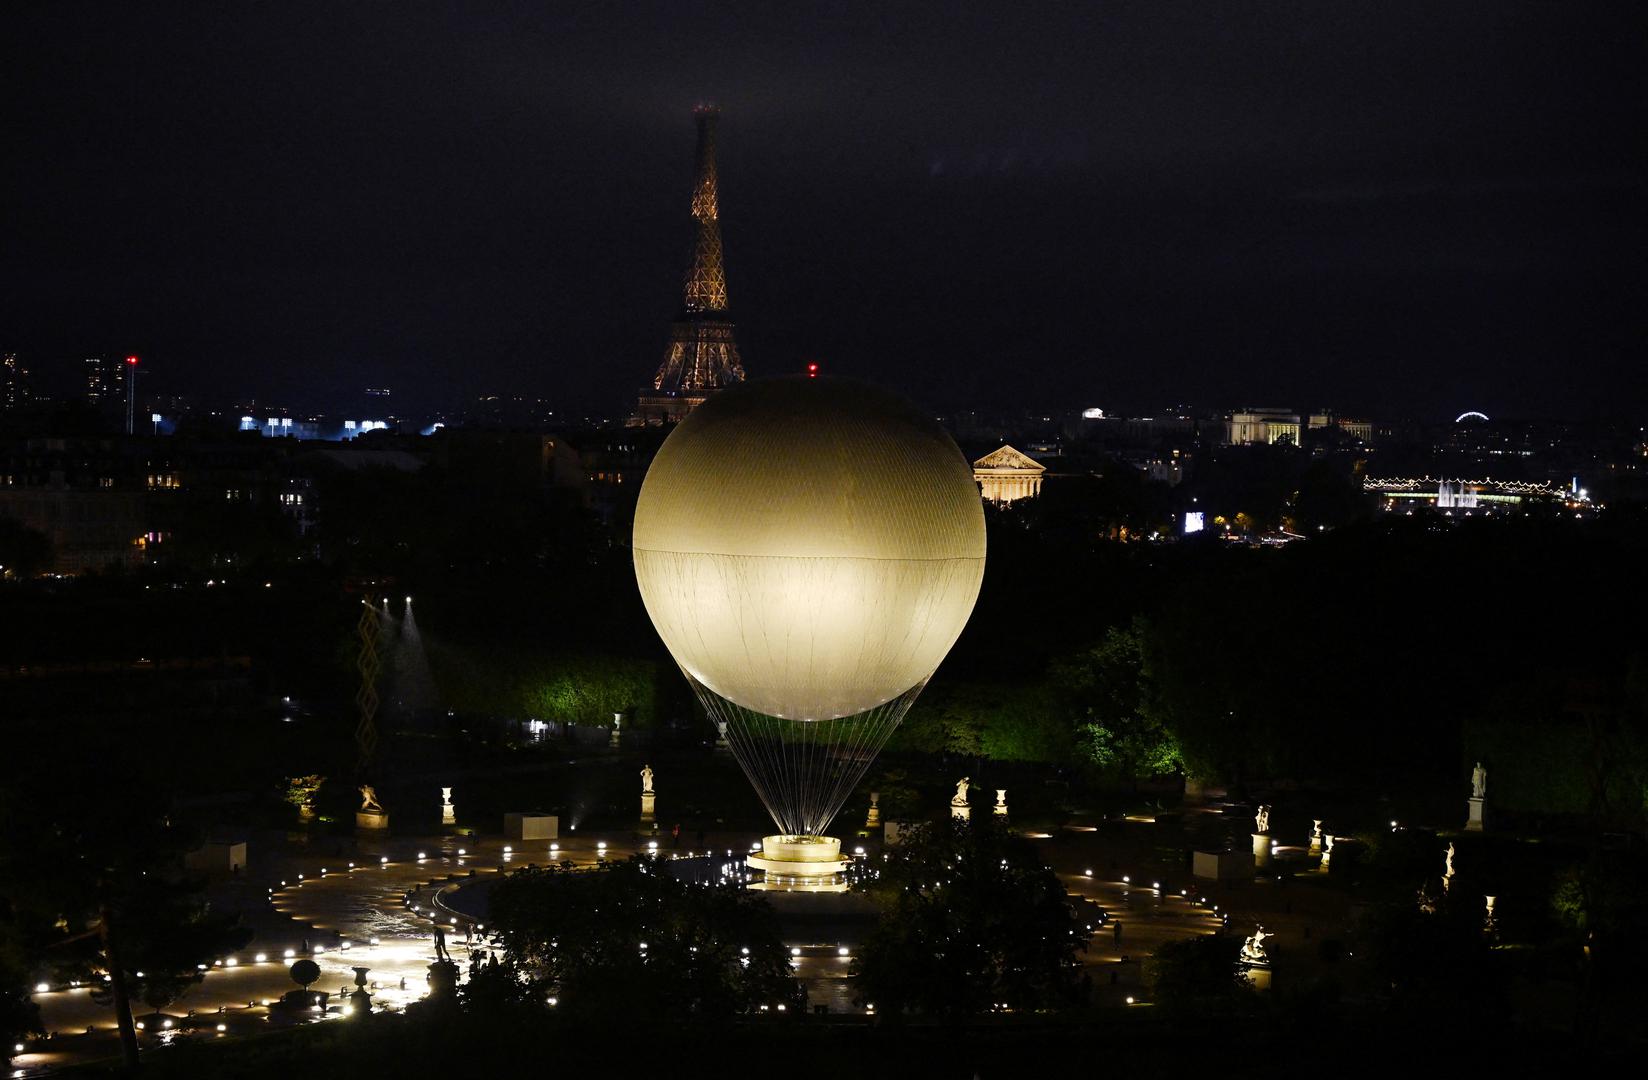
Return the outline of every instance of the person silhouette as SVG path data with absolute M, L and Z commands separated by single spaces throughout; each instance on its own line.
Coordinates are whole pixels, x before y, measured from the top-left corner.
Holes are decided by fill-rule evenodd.
M 447 950 L 445 932 L 443 928 L 437 923 L 434 927 L 434 942 L 438 961 L 450 961 L 450 956 Z

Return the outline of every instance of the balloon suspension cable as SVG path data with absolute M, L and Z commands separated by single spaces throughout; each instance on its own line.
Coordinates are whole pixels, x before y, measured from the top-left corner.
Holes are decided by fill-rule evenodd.
M 849 797 L 925 685 L 926 680 L 886 702 L 853 715 L 814 721 L 781 718 L 743 708 L 687 676 L 711 720 L 726 725 L 727 741 L 735 757 L 783 835 L 821 836 Z

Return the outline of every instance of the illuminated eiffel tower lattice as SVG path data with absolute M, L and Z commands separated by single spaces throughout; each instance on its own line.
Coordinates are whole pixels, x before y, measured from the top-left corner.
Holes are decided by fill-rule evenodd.
M 744 379 L 729 310 L 718 209 L 718 181 L 715 150 L 717 108 L 700 106 L 695 112 L 697 124 L 697 169 L 691 204 L 696 231 L 692 261 L 684 282 L 682 311 L 673 324 L 666 353 L 649 388 L 641 393 L 636 414 L 629 423 L 636 426 L 677 422 L 712 393 Z

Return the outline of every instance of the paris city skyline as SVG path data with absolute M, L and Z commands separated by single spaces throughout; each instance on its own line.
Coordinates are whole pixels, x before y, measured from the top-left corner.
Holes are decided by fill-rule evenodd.
M 799 370 L 805 364 L 886 384 L 936 410 L 1109 408 L 1139 414 L 1179 401 L 1217 410 L 1269 403 L 1436 421 L 1472 408 L 1493 414 L 1615 420 L 1641 410 L 1633 354 L 1641 335 L 1642 177 L 1627 148 L 1641 108 L 1625 92 L 1629 34 L 1562 32 L 1574 15 L 1531 6 L 1200 12 L 1193 6 L 1080 13 L 1049 8 L 1003 25 L 982 14 L 944 20 L 935 8 L 769 14 L 629 5 L 592 24 L 572 10 L 423 8 L 399 16 L 298 5 L 249 13 L 105 11 L 76 27 L 72 46 L 26 59 L 14 178 L 2 347 L 28 357 L 39 380 L 94 354 L 143 354 L 147 389 L 225 401 L 249 397 L 313 409 L 382 384 L 414 410 L 447 411 L 483 394 L 538 396 L 570 414 L 617 415 L 658 365 L 691 246 L 692 106 L 722 107 L 722 203 L 731 311 L 751 376 Z M 78 8 L 54 5 L 23 13 L 34 38 L 57 41 Z

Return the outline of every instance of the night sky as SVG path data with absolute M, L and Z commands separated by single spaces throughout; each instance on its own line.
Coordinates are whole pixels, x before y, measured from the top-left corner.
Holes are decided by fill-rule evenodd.
M 1644 411 L 1644 97 L 1633 81 L 1647 40 L 1640 4 L 1449 2 L 850 4 L 232 2 L 87 5 L 28 0 L 8 12 L 0 348 L 25 352 L 38 372 L 93 352 L 142 351 L 151 388 L 334 408 L 367 385 L 387 384 L 410 406 L 450 406 L 481 392 L 546 396 L 567 410 L 619 416 L 660 359 L 689 252 L 694 103 L 720 103 L 723 222 L 733 311 L 752 375 L 794 370 L 806 361 L 891 384 L 935 407 L 1104 407 L 1148 414 L 1169 403 L 1286 405 L 1434 419 L 1475 407 L 1496 414 L 1637 417 Z

